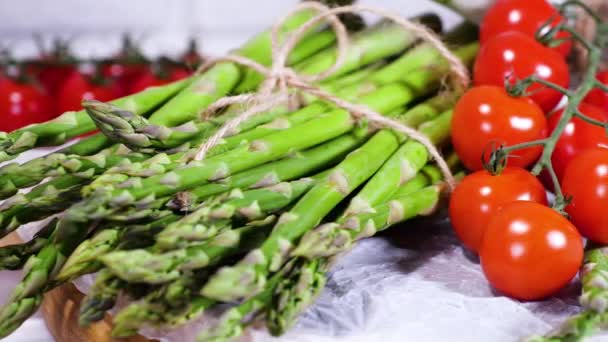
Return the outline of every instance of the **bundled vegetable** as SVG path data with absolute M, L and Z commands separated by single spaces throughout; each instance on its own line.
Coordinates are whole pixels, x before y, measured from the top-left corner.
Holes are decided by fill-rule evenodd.
M 32 147 L 55 144 L 97 127 L 101 132 L 55 153 L 21 164 L 9 164 L 0 169 L 1 195 L 7 199 L 0 208 L 0 232 L 4 236 L 24 223 L 64 213 L 50 222 L 29 242 L 0 249 L 1 267 L 24 270 L 24 277 L 0 312 L 0 336 L 7 336 L 38 308 L 46 291 L 85 274 L 99 272 L 95 283 L 81 304 L 80 323 L 86 325 L 101 319 L 122 294 L 134 300 L 115 314 L 113 336 L 120 337 L 136 334 L 141 328 L 173 328 L 201 316 L 205 310 L 233 300 L 244 300 L 226 312 L 217 325 L 201 333 L 200 341 L 216 341 L 237 337 L 255 318 L 264 316 L 272 333 L 282 335 L 324 286 L 331 261 L 339 253 L 349 250 L 357 241 L 413 217 L 431 214 L 438 205 L 445 182 L 423 143 L 403 134 L 358 119 L 326 98 L 303 93 L 297 108 L 281 105 L 245 120 L 207 152 L 205 160 L 195 159 L 200 145 L 243 111 L 236 105 L 228 106 L 211 118 L 199 115 L 218 98 L 256 88 L 264 76 L 230 62 L 222 62 L 188 79 L 139 93 L 113 103 L 83 101 L 85 110 L 49 122 L 24 128 L 4 136 L 4 157 L 9 158 Z M 336 71 L 328 78 L 315 84 L 318 88 L 414 129 L 438 148 L 447 144 L 455 93 L 437 92 L 451 65 L 432 44 L 417 42 L 417 35 L 395 24 L 382 23 L 354 34 Z M 320 24 L 307 31 L 287 60 L 297 74 L 317 74 L 331 67 L 339 55 L 334 33 Z M 471 30 L 459 28 L 444 38 L 459 43 L 450 53 L 464 64 L 470 64 L 479 49 Z M 267 66 L 271 62 L 270 30 L 247 42 L 237 53 Z M 309 8 L 290 16 L 280 29 L 281 37 L 299 28 L 318 12 Z M 421 16 L 418 22 L 437 27 L 436 16 Z M 28 194 L 16 193 L 19 189 L 36 185 Z M 454 162 L 449 166 L 457 172 L 460 163 Z

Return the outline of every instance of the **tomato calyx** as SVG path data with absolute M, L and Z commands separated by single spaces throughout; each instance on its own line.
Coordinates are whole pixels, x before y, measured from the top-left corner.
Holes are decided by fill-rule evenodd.
M 562 19 L 556 24 L 554 23 L 562 17 L 558 14 L 554 14 L 536 31 L 535 36 L 536 40 L 542 44 L 550 48 L 558 48 L 563 44 L 572 40 L 571 35 L 564 36 L 564 30 L 569 31 L 568 27 L 564 23 Z
M 495 141 L 491 141 L 488 145 L 486 149 L 482 152 L 481 160 L 482 159 L 483 168 L 491 174 L 494 175 L 499 175 L 507 166 L 507 160 L 508 154 L 505 150 L 505 146 Z M 486 159 L 486 154 L 489 156 Z

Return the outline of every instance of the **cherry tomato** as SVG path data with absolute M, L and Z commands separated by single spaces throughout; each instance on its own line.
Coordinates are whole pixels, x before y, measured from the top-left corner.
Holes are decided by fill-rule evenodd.
M 474 85 L 494 85 L 503 87 L 506 79 L 513 83 L 518 80 L 534 75 L 544 80 L 552 82 L 564 88 L 569 86 L 569 73 L 567 64 L 561 55 L 550 49 L 545 47 L 533 39 L 519 32 L 507 32 L 496 36 L 486 42 L 481 48 L 474 65 Z M 547 113 L 554 109 L 563 96 L 560 92 L 535 83 L 528 88 L 531 98 Z
M 120 91 L 112 83 L 100 84 L 96 84 L 80 72 L 73 72 L 63 85 L 57 96 L 57 108 L 62 113 L 67 111 L 78 110 L 82 108 L 81 104 L 82 100 L 86 99 L 90 100 L 93 99 L 101 101 L 108 101 L 116 98 L 120 96 Z
M 458 185 L 451 195 L 449 206 L 449 212 L 452 225 L 457 235 L 466 247 L 476 252 L 478 251 L 489 220 L 503 205 L 515 201 L 531 201 L 547 205 L 545 190 L 537 178 L 524 169 L 513 167 L 507 167 L 498 175 L 493 175 L 485 170 L 480 170 L 465 177 Z
M 117 83 L 118 86 L 121 91 L 121 95 L 125 95 L 130 94 L 130 88 L 137 79 L 142 75 L 146 73 L 149 67 L 145 64 L 134 64 L 121 62 L 117 61 L 103 67 L 103 75 L 108 78 L 114 79 Z
M 533 38 L 536 36 L 536 32 L 544 26 L 549 19 L 552 19 L 551 24 L 551 28 L 557 25 L 564 19 L 557 10 L 546 0 L 499 0 L 488 9 L 480 26 L 480 41 L 482 45 L 493 37 L 499 34 L 510 31 L 517 31 L 525 34 Z M 572 41 L 566 41 L 553 49 L 562 55 L 567 56 L 572 48 Z M 564 39 L 570 36 L 568 32 L 562 31 L 556 35 L 556 39 Z
M 170 71 L 169 78 L 172 81 L 177 81 L 189 77 L 194 72 L 189 69 L 181 67 L 175 67 Z
M 133 81 L 129 89 L 129 93 L 133 94 L 144 90 L 149 87 L 160 86 L 191 76 L 189 72 L 184 68 L 176 67 L 174 68 L 166 68 L 167 70 L 161 70 L 160 72 L 156 72 L 151 69 L 149 69 Z
M 566 167 L 574 157 L 583 151 L 595 147 L 599 147 L 608 148 L 608 138 L 604 128 L 588 123 L 581 119 L 576 117 L 570 120 L 556 144 L 552 157 L 552 164 L 557 176 L 560 181 L 563 177 L 564 173 Z M 608 114 L 593 106 L 585 104 L 581 104 L 578 109 L 587 116 L 600 121 L 608 121 Z M 550 131 L 554 131 L 564 110 L 560 110 L 549 117 L 548 124 Z
M 0 131 L 9 132 L 27 125 L 46 121 L 54 118 L 51 98 L 41 89 L 32 84 L 20 83 L 4 76 L 0 81 L 0 112 L 4 116 L 0 122 Z
M 130 94 L 136 93 L 144 90 L 149 87 L 160 86 L 169 83 L 170 81 L 169 79 L 165 79 L 158 77 L 155 73 L 150 70 L 148 70 L 142 74 L 137 78 L 133 81 L 129 89 Z
M 73 72 L 77 70 L 77 64 L 75 59 L 70 50 L 68 42 L 58 39 L 54 41 L 53 51 L 48 52 L 40 51 L 39 60 L 35 63 L 31 64 L 28 71 L 37 78 L 49 94 L 54 95 L 59 91 L 63 83 Z
M 583 152 L 572 159 L 566 168 L 562 183 L 562 191 L 568 196 L 572 196 L 572 201 L 566 208 L 567 213 L 582 235 L 597 243 L 604 244 L 608 243 L 608 201 L 608 150 L 601 148 L 595 148 Z
M 76 67 L 72 65 L 49 65 L 42 67 L 37 77 L 44 86 L 45 89 L 51 94 L 57 94 L 60 90 L 63 84 L 67 79 L 73 72 L 78 71 Z
M 573 225 L 556 211 L 540 204 L 532 202 L 516 201 L 505 205 L 491 218 L 483 239 L 480 251 L 481 267 L 492 286 L 511 297 L 522 300 L 539 300 L 555 293 L 569 283 L 578 271 L 583 259 L 583 240 Z
M 543 111 L 530 99 L 510 97 L 503 88 L 495 86 L 479 86 L 471 89 L 464 94 L 458 102 L 455 108 L 451 125 L 452 131 L 452 142 L 458 155 L 466 167 L 471 170 L 479 170 L 483 168 L 482 153 L 490 154 L 489 148 L 492 143 L 510 145 L 526 142 L 546 137 L 546 121 Z M 519 150 L 513 152 L 508 160 L 508 166 L 526 167 L 535 161 L 543 150 L 539 145 Z
M 110 63 L 106 64 L 102 67 L 102 72 L 104 76 L 115 80 L 119 89 L 121 89 L 122 95 L 126 95 L 130 93 L 130 89 L 134 81 L 149 70 L 149 64 L 139 49 L 129 36 L 124 36 L 121 51 L 111 59 Z
M 589 104 L 596 106 L 608 113 L 608 93 L 599 88 L 595 88 L 588 94 L 584 101 Z M 599 72 L 596 77 L 598 81 L 607 86 L 608 86 L 608 70 L 604 70 L 606 71 Z

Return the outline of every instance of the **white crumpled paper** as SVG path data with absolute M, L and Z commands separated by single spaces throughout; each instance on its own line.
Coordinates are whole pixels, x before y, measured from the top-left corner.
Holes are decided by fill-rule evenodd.
M 242 340 L 251 341 L 287 341 L 292 342 L 355 341 L 402 341 L 506 342 L 519 341 L 532 334 L 545 332 L 579 310 L 577 303 L 578 284 L 574 283 L 555 297 L 542 302 L 522 303 L 497 294 L 488 285 L 475 258 L 465 253 L 445 220 L 440 222 L 425 219 L 408 222 L 392 228 L 380 237 L 370 238 L 360 242 L 353 250 L 339 258 L 331 271 L 327 286 L 314 305 L 304 312 L 289 333 L 279 338 L 272 338 L 261 328 L 250 329 Z M 146 331 L 144 335 L 166 341 L 179 342 L 194 341 L 198 331 L 217 315 L 210 315 L 179 329 L 166 333 Z M 83 293 L 93 283 L 94 276 L 84 276 L 75 283 Z M 29 239 L 39 225 L 26 225 L 20 231 L 23 238 Z M 589 341 L 608 341 L 608 335 L 599 335 Z

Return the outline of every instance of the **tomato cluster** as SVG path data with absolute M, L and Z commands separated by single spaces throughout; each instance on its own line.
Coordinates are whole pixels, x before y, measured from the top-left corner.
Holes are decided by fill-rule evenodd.
M 558 11 L 545 0 L 497 0 L 487 13 L 481 25 L 481 49 L 474 66 L 474 87 L 464 94 L 455 107 L 452 123 L 452 143 L 465 167 L 472 171 L 455 189 L 450 200 L 449 212 L 454 230 L 467 248 L 479 254 L 482 268 L 492 286 L 511 297 L 524 300 L 536 300 L 552 295 L 572 280 L 578 271 L 583 259 L 583 237 L 598 243 L 608 243 L 608 153 L 608 136 L 605 129 L 588 121 L 608 122 L 608 93 L 599 88 L 594 89 L 578 108 L 589 120 L 576 117 L 567 123 L 561 135 L 556 138 L 551 163 L 564 194 L 572 199 L 565 208 L 569 218 L 548 206 L 545 189 L 552 190 L 552 179 L 541 173 L 539 179 L 528 170 L 539 160 L 548 139 L 557 128 L 563 113 L 558 106 L 571 81 L 566 58 L 571 49 L 570 33 L 558 31 L 563 19 Z M 563 41 L 559 46 L 547 47 L 543 35 L 551 30 L 554 34 L 551 39 Z M 506 160 L 487 159 L 497 148 L 506 148 Z M 598 81 L 608 85 L 608 70 L 597 74 Z M 530 81 L 525 89 L 520 89 L 523 79 Z
M 194 69 L 202 62 L 202 57 L 198 53 L 194 40 L 178 60 L 163 58 L 153 62 L 148 61 L 127 36 L 120 52 L 110 59 L 88 63 L 80 63 L 70 52 L 67 44 L 59 40 L 55 41 L 55 46 L 52 52 L 42 51 L 36 60 L 18 61 L 8 58 L 0 64 L 0 111 L 4 116 L 0 122 L 0 131 L 9 132 L 30 124 L 46 121 L 66 111 L 79 110 L 83 99 L 106 101 L 141 91 L 149 87 L 163 85 L 189 76 Z M 3 54 L 9 56 L 8 51 Z

